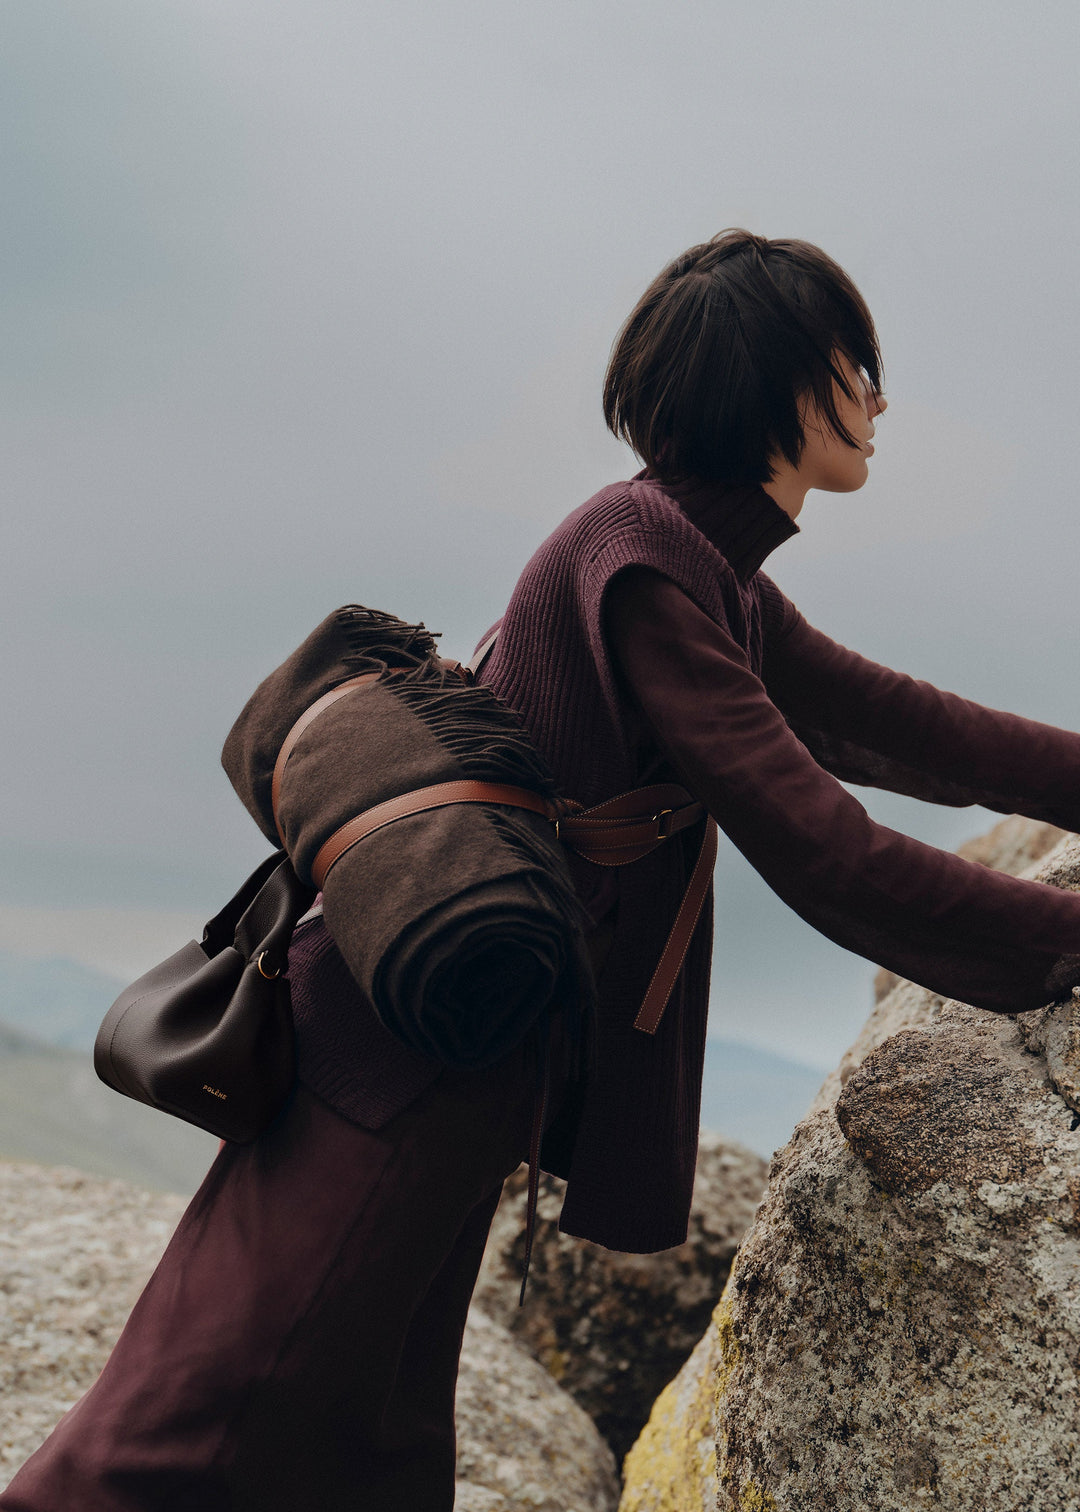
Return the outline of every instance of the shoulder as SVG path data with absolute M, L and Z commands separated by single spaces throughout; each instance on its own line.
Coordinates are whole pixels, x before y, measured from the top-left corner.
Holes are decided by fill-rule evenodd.
M 677 579 L 724 575 L 730 570 L 722 556 L 659 485 L 640 477 L 606 486 L 567 516 L 536 552 L 526 571 L 552 573 L 573 578 L 584 592 L 602 591 L 607 581 L 627 566 L 646 566 Z
M 751 582 L 760 606 L 766 643 L 775 648 L 805 622 L 798 609 L 763 571 L 759 571 Z
M 492 672 L 516 659 L 583 656 L 603 666 L 605 661 L 604 636 L 605 603 L 611 585 L 630 568 L 647 568 L 669 580 L 715 621 L 726 624 L 739 607 L 738 583 L 727 561 L 665 490 L 645 479 L 637 478 L 606 486 L 567 516 L 539 547 L 521 573 L 507 607 Z

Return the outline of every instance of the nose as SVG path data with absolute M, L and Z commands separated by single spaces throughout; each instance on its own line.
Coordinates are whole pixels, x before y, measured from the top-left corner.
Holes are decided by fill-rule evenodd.
M 871 421 L 886 410 L 888 402 L 882 393 L 869 391 L 867 395 L 867 414 Z

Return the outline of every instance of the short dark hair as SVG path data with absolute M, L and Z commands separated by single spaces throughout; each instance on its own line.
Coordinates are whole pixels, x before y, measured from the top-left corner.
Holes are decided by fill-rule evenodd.
M 766 482 L 772 475 L 769 458 L 781 454 L 797 467 L 805 441 L 798 407 L 803 396 L 810 399 L 833 431 L 852 446 L 858 444 L 842 425 L 835 403 L 834 382 L 852 394 L 835 357 L 841 352 L 855 368 L 864 370 L 875 393 L 882 390 L 882 368 L 877 336 L 871 314 L 851 278 L 819 248 L 802 240 L 770 240 L 741 229 L 730 229 L 678 256 L 649 286 L 615 341 L 604 383 L 604 415 L 612 432 L 629 443 L 651 472 L 666 480 L 690 477 L 733 483 Z

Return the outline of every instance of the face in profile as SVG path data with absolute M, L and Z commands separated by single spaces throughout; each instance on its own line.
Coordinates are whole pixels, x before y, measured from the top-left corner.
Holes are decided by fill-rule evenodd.
M 849 492 L 861 488 L 868 476 L 868 458 L 873 455 L 874 420 L 886 409 L 887 402 L 882 395 L 875 393 L 864 373 L 853 366 L 846 356 L 838 353 L 836 360 L 854 398 L 834 382 L 834 393 L 837 412 L 845 428 L 858 444 L 853 447 L 834 431 L 810 400 L 801 412 L 805 441 L 798 468 L 799 479 L 806 487 L 831 492 Z

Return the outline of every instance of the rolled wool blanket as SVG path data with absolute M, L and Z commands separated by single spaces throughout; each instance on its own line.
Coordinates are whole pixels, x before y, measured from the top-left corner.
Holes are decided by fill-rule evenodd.
M 503 804 L 452 804 L 403 818 L 373 832 L 343 854 L 325 878 L 323 904 L 327 928 L 355 978 L 387 1028 L 415 1051 L 450 1064 L 480 1066 L 505 1056 L 543 1013 L 566 1013 L 569 1036 L 591 1006 L 593 989 L 583 935 L 583 917 L 560 845 L 547 818 Z M 234 788 L 267 837 L 276 842 L 270 782 L 280 746 L 298 717 L 325 692 L 362 672 L 381 674 L 323 710 L 297 742 L 281 779 L 279 810 L 287 851 L 304 881 L 321 846 L 346 820 L 393 797 L 437 783 L 467 779 L 513 784 L 554 799 L 554 781 L 515 715 L 489 691 L 446 674 L 427 629 L 358 605 L 332 613 L 254 693 L 226 740 L 222 761 Z

